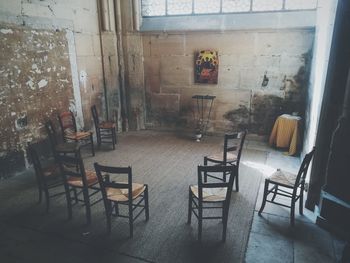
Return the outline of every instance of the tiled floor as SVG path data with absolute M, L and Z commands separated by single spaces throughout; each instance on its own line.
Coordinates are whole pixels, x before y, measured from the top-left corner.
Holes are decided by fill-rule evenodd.
M 296 223 L 295 227 L 290 227 L 289 214 L 290 209 L 279 206 L 273 204 L 267 203 L 261 217 L 258 214 L 262 200 L 264 180 L 262 180 L 254 213 L 253 221 L 246 253 L 245 262 L 250 263 L 267 262 L 271 263 L 276 262 L 287 263 L 318 262 L 316 263 L 340 262 L 341 255 L 344 243 L 336 238 L 328 232 L 322 229 L 315 224 L 315 218 L 314 213 L 308 210 L 304 209 L 304 216 L 299 215 L 296 208 Z M 299 158 L 287 156 L 282 152 L 269 149 L 264 143 L 250 142 L 249 148 L 255 148 L 268 151 L 266 164 L 257 164 L 251 163 L 252 166 L 257 166 L 257 168 L 266 171 L 266 175 L 272 170 L 281 167 L 292 172 L 297 172 L 299 167 L 300 162 Z

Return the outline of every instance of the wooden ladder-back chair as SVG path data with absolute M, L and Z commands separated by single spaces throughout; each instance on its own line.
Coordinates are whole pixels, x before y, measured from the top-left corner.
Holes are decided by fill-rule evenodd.
M 86 210 L 86 215 L 87 223 L 90 224 L 91 222 L 91 206 L 92 206 L 102 200 L 101 198 L 91 202 L 90 198 L 99 192 L 100 192 L 100 188 L 98 186 L 98 180 L 95 172 L 93 171 L 85 170 L 83 161 L 81 157 L 79 150 L 74 156 L 62 155 L 57 155 L 57 160 L 60 166 L 61 172 L 63 178 L 66 194 L 68 205 L 68 210 L 69 218 L 72 218 L 72 201 L 75 200 L 75 202 L 83 202 Z M 74 193 L 74 198 L 72 198 L 70 194 L 72 189 Z M 83 199 L 79 199 L 79 196 L 82 192 Z
M 305 155 L 301 165 L 297 174 L 290 173 L 286 171 L 278 169 L 271 175 L 265 179 L 264 191 L 262 204 L 258 213 L 260 216 L 267 202 L 276 204 L 281 206 L 286 207 L 291 209 L 290 214 L 290 222 L 292 226 L 294 226 L 295 216 L 295 204 L 299 199 L 299 212 L 302 216 L 303 212 L 303 199 L 305 184 L 305 179 L 311 161 L 315 151 L 315 146 L 310 153 Z M 287 197 L 291 199 L 290 205 L 289 205 L 274 201 L 277 195 Z M 272 194 L 272 198 L 268 199 L 269 194 Z M 272 184 L 271 188 L 268 187 Z
M 96 131 L 96 135 L 97 139 L 98 147 L 100 147 L 102 143 L 111 143 L 114 150 L 117 142 L 116 129 L 116 124 L 113 122 L 108 121 L 104 121 L 100 122 L 96 106 L 94 104 L 91 108 L 91 111 Z
M 146 184 L 133 183 L 132 178 L 132 171 L 131 167 L 117 167 L 103 166 L 96 163 L 94 165 L 101 189 L 104 202 L 107 221 L 107 229 L 109 234 L 111 231 L 111 216 L 128 218 L 129 224 L 130 237 L 133 237 L 133 222 L 140 216 L 143 211 L 145 211 L 145 217 L 147 222 L 149 218 L 148 191 L 148 185 Z M 126 205 L 128 208 L 128 215 L 121 215 L 119 212 L 119 205 Z M 134 212 L 137 208 L 139 210 L 135 216 Z
M 57 139 L 57 134 L 53 124 L 51 120 L 48 120 L 45 124 L 45 126 L 49 139 L 54 157 L 58 154 L 63 154 L 76 153 L 80 148 L 79 144 L 75 142 L 67 142 L 59 143 Z
M 198 240 L 201 241 L 202 235 L 202 221 L 206 219 L 221 219 L 223 223 L 222 236 L 222 241 L 226 241 L 226 233 L 230 201 L 234 180 L 237 174 L 237 170 L 234 165 L 228 166 L 198 166 L 198 185 L 191 185 L 189 188 L 188 219 L 188 224 L 191 224 L 191 219 L 192 213 L 198 218 Z M 221 216 L 204 216 L 202 211 L 206 209 L 222 209 L 222 213 Z M 229 176 L 229 180 L 226 182 L 220 178 L 218 183 L 216 178 L 223 173 Z M 210 175 L 216 181 L 212 182 L 205 181 L 204 177 Z M 211 204 L 217 205 L 213 207 Z
M 58 116 L 59 121 L 61 128 L 63 139 L 66 143 L 67 142 L 71 141 L 81 143 L 83 144 L 80 146 L 91 146 L 91 150 L 93 157 L 95 154 L 94 150 L 93 137 L 93 133 L 90 131 L 77 131 L 76 121 L 74 115 L 71 111 L 66 111 L 68 112 L 63 112 L 60 114 Z
M 215 164 L 213 165 L 223 165 L 225 166 L 230 165 L 234 165 L 237 170 L 237 175 L 235 179 L 235 186 L 237 191 L 239 191 L 239 178 L 238 174 L 241 156 L 244 143 L 247 132 L 245 129 L 245 131 L 229 134 L 225 134 L 224 139 L 224 144 L 223 151 L 218 153 L 207 156 L 204 157 L 204 166 Z M 226 174 L 223 174 L 222 179 L 224 181 L 226 181 Z M 207 180 L 207 176 L 205 176 L 204 180 Z
M 50 202 L 50 198 L 56 197 L 64 194 L 63 183 L 58 165 L 54 164 L 44 167 L 43 167 L 34 145 L 29 145 L 28 148 L 29 157 L 33 164 L 39 193 L 39 203 L 41 203 L 43 194 L 45 195 L 46 207 L 46 212 L 50 211 L 49 210 Z M 55 189 L 62 187 L 62 191 L 59 192 Z

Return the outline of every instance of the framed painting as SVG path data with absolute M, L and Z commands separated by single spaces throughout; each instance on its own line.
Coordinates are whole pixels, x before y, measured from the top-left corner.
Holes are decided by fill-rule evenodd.
M 218 65 L 219 67 L 218 51 L 208 50 L 201 50 L 195 54 L 195 83 L 217 84 L 218 82 Z

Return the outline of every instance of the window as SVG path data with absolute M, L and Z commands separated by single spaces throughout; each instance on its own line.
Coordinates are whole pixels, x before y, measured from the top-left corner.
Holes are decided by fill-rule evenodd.
M 220 14 L 233 13 L 254 12 L 277 11 L 306 10 L 304 9 L 316 9 L 317 5 L 317 0 L 142 0 L 141 8 L 142 8 L 142 17 L 163 16 L 183 15 L 206 14 Z

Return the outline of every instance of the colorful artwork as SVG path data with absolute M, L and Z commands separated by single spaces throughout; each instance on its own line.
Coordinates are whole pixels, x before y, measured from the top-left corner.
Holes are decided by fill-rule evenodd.
M 196 54 L 195 67 L 195 83 L 199 83 L 216 84 L 218 83 L 218 67 L 219 63 L 218 56 L 218 51 L 202 50 Z

